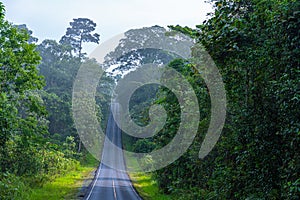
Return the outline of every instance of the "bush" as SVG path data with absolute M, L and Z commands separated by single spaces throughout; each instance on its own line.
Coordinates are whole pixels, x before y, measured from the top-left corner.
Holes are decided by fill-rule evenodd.
M 29 195 L 28 197 L 29 192 L 25 192 L 30 190 L 30 188 L 25 184 L 24 183 L 21 178 L 12 174 L 8 173 L 2 173 L 4 174 L 0 174 L 0 199 L 11 200 L 24 200 L 29 199 Z

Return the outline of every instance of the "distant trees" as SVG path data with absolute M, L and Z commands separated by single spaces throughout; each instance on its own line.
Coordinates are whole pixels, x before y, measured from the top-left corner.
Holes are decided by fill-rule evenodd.
M 96 24 L 90 20 L 81 18 L 79 19 L 74 19 L 74 22 L 71 22 L 72 27 L 67 29 L 67 34 L 61 38 L 60 44 L 54 40 L 44 40 L 37 48 L 42 58 L 41 64 L 38 66 L 41 74 L 45 77 L 46 85 L 44 88 L 46 91 L 41 93 L 42 98 L 49 113 L 47 118 L 49 121 L 49 131 L 51 140 L 59 145 L 66 140 L 71 135 L 74 139 L 78 152 L 82 152 L 80 139 L 77 133 L 73 119 L 71 107 L 72 107 L 72 95 L 73 83 L 80 67 L 85 63 L 100 65 L 94 62 L 97 61 L 86 59 L 81 51 L 80 56 L 74 55 L 74 51 L 81 49 L 82 42 L 99 42 L 99 34 L 91 34 L 90 32 L 95 29 Z M 99 86 L 95 97 L 97 102 L 101 106 L 97 107 L 99 116 L 102 120 L 102 125 L 105 126 L 106 120 L 106 114 L 109 112 L 107 103 L 112 91 L 109 91 L 114 83 L 112 79 L 104 74 L 99 83 Z
M 73 122 L 71 112 L 71 101 L 72 89 L 73 81 L 79 68 L 81 64 L 81 60 L 72 54 L 72 47 L 67 45 L 63 45 L 58 43 L 54 40 L 45 40 L 37 46 L 37 49 L 40 54 L 42 58 L 42 63 L 38 66 L 40 72 L 45 78 L 46 84 L 44 88 L 45 92 L 42 92 L 41 95 L 43 99 L 49 114 L 48 114 L 47 118 L 49 121 L 49 127 L 50 137 L 56 142 L 63 141 L 68 136 L 72 136 L 76 138 L 76 131 Z
M 100 38 L 99 40 L 100 35 L 96 33 L 91 33 L 95 30 L 96 26 L 96 22 L 95 24 L 92 20 L 85 18 L 76 18 L 78 19 L 73 19 L 73 22 L 70 22 L 71 27 L 67 28 L 66 34 L 61 38 L 60 43 L 66 45 L 70 45 L 77 54 L 78 52 L 78 58 L 82 58 L 83 54 L 82 53 L 82 44 L 85 42 L 90 42 L 97 43 L 98 45 Z

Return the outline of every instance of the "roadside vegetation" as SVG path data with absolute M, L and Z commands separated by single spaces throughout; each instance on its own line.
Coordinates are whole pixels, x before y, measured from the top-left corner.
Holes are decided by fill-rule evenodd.
M 139 195 L 145 200 L 154 200 L 152 199 L 159 200 L 168 200 L 175 199 L 175 196 L 173 196 L 165 194 L 159 189 L 156 179 L 151 176 L 154 176 L 150 173 L 131 173 L 129 174 L 133 184 Z
M 223 78 L 227 94 L 227 120 L 220 139 L 210 154 L 203 159 L 199 159 L 199 151 L 210 121 L 210 106 L 209 91 L 200 75 L 191 60 L 175 60 L 168 65 L 183 74 L 193 87 L 198 97 L 200 108 L 200 118 L 198 133 L 193 144 L 183 156 L 170 165 L 153 173 L 154 180 L 158 184 L 159 190 L 165 194 L 175 195 L 176 199 L 248 199 L 299 199 L 300 189 L 299 169 L 300 113 L 300 90 L 299 86 L 300 74 L 300 37 L 300 2 L 295 0 L 271 0 L 267 1 L 257 0 L 209 0 L 215 7 L 209 19 L 195 29 L 177 26 L 170 26 L 171 29 L 188 35 L 204 46 L 215 62 Z M 157 103 L 162 104 L 168 113 L 168 119 L 163 129 L 152 138 L 140 139 L 132 138 L 128 139 L 135 152 L 149 152 L 155 149 L 160 149 L 172 139 L 178 129 L 180 112 L 180 108 L 175 96 L 167 88 L 159 88 L 156 97 L 148 98 L 147 89 L 141 90 L 131 100 L 133 106 L 131 110 L 136 121 L 140 124 L 145 124 L 149 123 L 148 109 L 152 104 Z M 142 95 L 144 102 L 140 104 Z M 197 54 L 194 48 L 193 55 Z
M 296 200 L 300 199 L 300 161 L 299 157 L 300 125 L 300 58 L 300 0 L 207 0 L 215 7 L 208 20 L 194 28 L 175 26 L 168 27 L 173 31 L 179 31 L 191 37 L 198 43 L 204 46 L 215 62 L 223 78 L 227 94 L 227 120 L 220 139 L 210 154 L 202 160 L 199 159 L 199 151 L 210 122 L 210 92 L 192 60 L 175 59 L 168 65 L 180 73 L 192 84 L 200 106 L 200 115 L 199 128 L 193 144 L 184 155 L 169 166 L 151 173 L 131 173 L 134 185 L 139 193 L 146 199 L 215 199 L 285 199 Z M 73 82 L 80 66 L 85 62 L 96 62 L 86 58 L 86 54 L 82 51 L 82 44 L 86 42 L 99 43 L 99 35 L 94 32 L 96 24 L 87 18 L 73 19 L 60 41 L 46 39 L 38 44 L 31 31 L 24 25 L 13 25 L 5 20 L 5 8 L 0 1 L 0 199 L 10 200 L 43 199 L 72 199 L 83 179 L 97 164 L 86 151 L 76 131 L 71 111 Z M 169 89 L 155 85 L 149 85 L 136 90 L 130 101 L 130 111 L 137 124 L 147 125 L 149 121 L 149 108 L 154 104 L 161 104 L 167 112 L 167 121 L 162 130 L 153 137 L 141 139 L 123 135 L 126 150 L 144 153 L 161 148 L 171 141 L 178 130 L 180 122 L 180 105 L 174 94 Z M 104 129 L 109 110 L 111 90 L 116 81 L 111 77 L 104 74 L 103 82 L 99 83 L 96 95 L 97 113 Z M 155 94 L 148 94 L 154 88 Z M 156 161 L 149 159 L 149 165 Z M 192 49 L 194 56 L 199 53 Z M 148 49 L 148 53 L 156 53 Z
M 139 169 L 139 165 L 138 160 L 131 156 L 127 156 L 126 158 L 126 162 L 128 171 L 128 174 L 131 180 L 134 187 L 139 195 L 145 200 L 153 200 L 151 199 L 160 200 L 170 200 L 175 198 L 176 197 L 169 194 L 164 194 L 159 187 L 159 186 L 156 179 L 155 178 L 153 173 L 141 172 L 132 172 L 132 170 L 137 170 Z M 123 136 L 123 140 L 125 147 L 130 148 L 130 144 L 128 139 L 124 133 Z
M 30 199 L 41 200 L 47 199 L 48 200 L 57 200 L 70 199 L 68 200 L 75 199 L 80 199 L 79 195 L 83 195 L 80 190 L 84 183 L 88 179 L 92 180 L 94 177 L 94 172 L 99 164 L 99 162 L 89 154 L 87 154 L 87 158 L 75 169 L 68 171 L 63 175 L 56 178 L 46 183 L 41 187 L 37 187 L 30 190 L 28 195 L 26 196 L 30 196 Z
M 96 25 L 90 19 L 75 19 L 70 28 L 74 38 L 67 33 L 59 43 L 53 40 L 46 40 L 37 45 L 38 39 L 32 36 L 32 31 L 28 30 L 26 25 L 13 25 L 5 20 L 5 8 L 0 1 L 0 199 L 17 199 L 61 199 L 70 192 L 74 194 L 74 187 L 78 187 L 83 176 L 97 166 L 91 159 L 87 151 L 82 146 L 72 118 L 71 107 L 72 85 L 78 69 L 82 63 L 86 60 L 85 55 L 81 50 L 83 42 L 99 42 L 99 35 L 92 33 Z M 89 29 L 82 37 L 86 37 L 90 34 L 93 36 L 85 39 L 80 43 L 75 39 L 79 36 L 73 33 L 81 33 L 81 29 Z M 107 115 L 99 107 L 99 118 Z M 105 99 L 104 95 L 99 93 L 98 98 Z M 86 25 L 76 26 L 84 21 Z

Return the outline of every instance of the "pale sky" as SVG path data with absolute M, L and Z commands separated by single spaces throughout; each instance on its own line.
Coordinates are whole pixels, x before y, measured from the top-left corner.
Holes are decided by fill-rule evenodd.
M 194 28 L 196 24 L 201 24 L 207 17 L 207 13 L 212 11 L 212 6 L 202 0 L 2 0 L 6 10 L 6 19 L 15 24 L 26 24 L 29 29 L 33 31 L 33 36 L 37 37 L 40 42 L 46 39 L 51 39 L 58 40 L 65 34 L 66 30 L 73 18 L 88 18 L 94 21 L 97 25 L 96 31 L 100 36 L 101 43 L 107 40 L 114 36 L 134 28 L 139 28 L 157 25 L 166 27 L 168 25 L 178 25 L 187 26 Z M 85 45 L 85 49 L 89 54 L 97 45 L 90 45 Z

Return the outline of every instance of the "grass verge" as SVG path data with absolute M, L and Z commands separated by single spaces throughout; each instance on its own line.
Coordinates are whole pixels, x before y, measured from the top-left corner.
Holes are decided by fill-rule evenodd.
M 77 199 L 77 194 L 85 179 L 94 169 L 95 168 L 87 167 L 79 167 L 78 170 L 72 171 L 61 177 L 57 178 L 53 181 L 45 184 L 43 187 L 39 188 L 32 189 L 32 191 L 30 199 L 37 200 L 43 200 L 47 199 L 48 200 L 73 199 Z
M 162 194 L 159 190 L 159 188 L 156 181 L 153 178 L 151 173 L 129 173 L 131 179 L 135 188 L 140 195 L 144 200 L 168 200 L 177 199 L 170 195 Z
M 84 159 L 83 164 L 75 170 L 71 171 L 64 175 L 55 179 L 52 181 L 45 184 L 40 188 L 35 188 L 31 190 L 30 199 L 35 200 L 61 200 L 65 199 L 72 200 L 79 199 L 77 196 L 81 187 L 82 187 L 84 181 L 88 178 L 93 178 L 91 173 L 95 170 L 98 163 L 91 155 L 87 155 Z
M 173 197 L 175 196 L 163 194 L 159 189 L 158 185 L 156 181 L 153 177 L 151 173 L 139 172 L 129 172 L 132 171 L 140 171 L 137 169 L 140 169 L 138 161 L 133 157 L 132 156 L 127 154 L 128 155 L 125 155 L 126 159 L 126 163 L 130 178 L 132 181 L 134 187 L 142 198 L 145 200 L 168 200 L 177 199 Z

